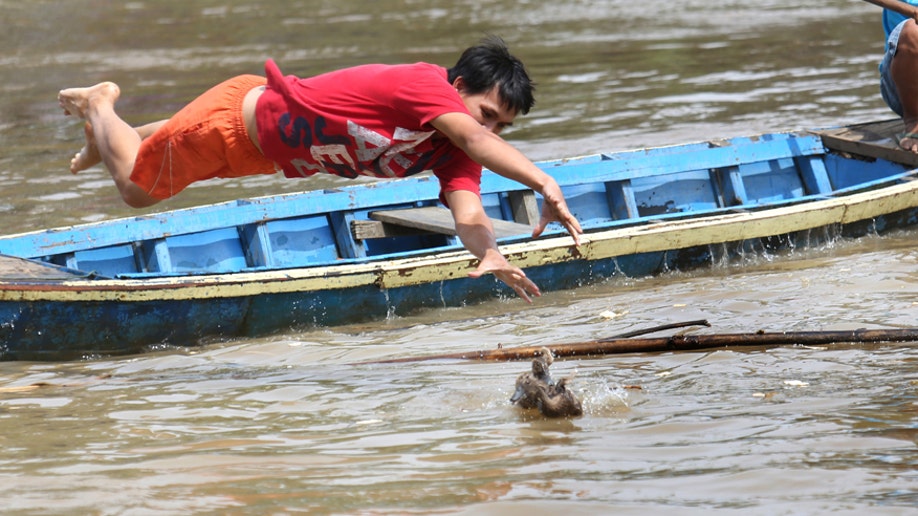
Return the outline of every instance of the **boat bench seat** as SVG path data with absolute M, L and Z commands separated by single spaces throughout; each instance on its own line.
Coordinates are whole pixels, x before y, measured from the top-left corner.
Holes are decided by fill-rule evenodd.
M 914 167 L 918 165 L 918 154 L 902 149 L 898 144 L 897 135 L 904 132 L 904 126 L 900 118 L 883 121 L 858 124 L 831 129 L 812 131 L 822 138 L 823 143 L 827 148 L 841 152 L 846 152 L 881 159 Z
M 458 236 L 452 214 L 447 208 L 429 206 L 403 209 L 372 211 L 368 216 L 373 220 L 355 221 L 352 226 L 354 238 L 358 240 L 426 233 L 434 233 L 452 236 Z M 491 222 L 497 238 L 532 234 L 532 229 L 529 225 L 492 218 Z
M 0 279 L 7 282 L 12 281 L 24 281 L 35 282 L 45 280 L 50 281 L 80 279 L 91 276 L 81 271 L 75 271 L 56 265 L 36 260 L 4 255 L 0 255 Z

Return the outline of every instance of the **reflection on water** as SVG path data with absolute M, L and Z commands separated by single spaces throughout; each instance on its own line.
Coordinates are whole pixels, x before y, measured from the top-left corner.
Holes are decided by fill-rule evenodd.
M 429 511 L 511 513 L 526 510 L 598 511 L 703 513 L 733 509 L 762 514 L 824 514 L 843 506 L 854 513 L 897 514 L 918 501 L 915 489 L 918 382 L 915 353 L 908 345 L 836 345 L 625 355 L 559 360 L 551 367 L 556 377 L 573 375 L 573 388 L 583 401 L 585 416 L 570 420 L 542 420 L 509 404 L 515 379 L 529 364 L 441 361 L 381 365 L 373 360 L 445 352 L 590 340 L 667 322 L 707 318 L 718 332 L 912 326 L 918 305 L 915 295 L 917 256 L 912 232 L 771 257 L 750 258 L 748 264 L 654 278 L 620 280 L 575 291 L 549 293 L 530 309 L 508 300 L 455 310 L 438 310 L 376 324 L 312 331 L 113 360 L 56 364 L 0 363 L 0 424 L 4 445 L 0 470 L 7 478 L 3 498 L 14 511 L 44 508 L 50 496 L 61 513 L 93 511 L 160 513 L 239 510 L 261 514 L 297 511 L 333 513 Z
M 555 362 L 554 375 L 572 377 L 586 414 L 574 420 L 546 421 L 518 411 L 508 402 L 516 376 L 529 364 L 439 361 L 397 365 L 364 363 L 380 359 L 507 346 L 585 341 L 668 322 L 707 318 L 719 332 L 911 327 L 918 316 L 918 257 L 914 231 L 853 241 L 833 240 L 818 249 L 748 256 L 738 265 L 715 264 L 711 270 L 630 279 L 542 296 L 533 306 L 509 299 L 364 325 L 306 331 L 195 348 L 162 349 L 142 356 L 56 364 L 0 363 L 0 500 L 7 511 L 26 514 L 327 513 L 590 513 L 900 514 L 917 503 L 915 447 L 918 442 L 918 358 L 904 345 L 848 345 L 607 356 Z M 307 74 L 359 63 L 428 60 L 449 66 L 460 50 L 487 32 L 500 32 L 527 63 L 538 84 L 538 106 L 506 136 L 535 159 L 890 117 L 876 93 L 876 63 L 882 44 L 877 9 L 861 1 L 835 0 L 808 7 L 796 2 L 627 2 L 623 0 L 546 2 L 288 1 L 0 1 L 0 149 L 0 211 L 10 232 L 137 213 L 122 207 L 104 169 L 95 168 L 73 177 L 65 169 L 79 143 L 79 124 L 60 115 L 54 99 L 59 87 L 117 80 L 125 93 L 118 107 L 134 124 L 164 118 L 211 84 L 237 73 L 257 73 L 269 55 L 291 72 Z M 157 210 L 323 186 L 338 179 L 299 181 L 259 177 L 197 185 Z

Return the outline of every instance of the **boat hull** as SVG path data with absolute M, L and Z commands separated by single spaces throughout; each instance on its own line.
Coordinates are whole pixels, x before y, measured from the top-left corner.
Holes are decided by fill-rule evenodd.
M 460 306 L 514 293 L 491 277 L 469 279 L 477 263 L 450 234 L 431 235 L 437 224 L 406 236 L 371 220 L 373 211 L 392 206 L 404 209 L 437 200 L 436 182 L 419 178 L 397 186 L 359 186 L 323 195 L 308 194 L 172 212 L 148 218 L 117 221 L 0 238 L 0 250 L 7 258 L 6 272 L 0 276 L 0 358 L 7 360 L 60 360 L 141 352 L 162 345 L 187 346 L 214 339 L 258 336 L 305 327 L 362 322 L 437 307 Z M 737 257 L 821 244 L 836 237 L 854 237 L 918 224 L 918 184 L 909 165 L 833 153 L 814 135 L 780 134 L 543 164 L 559 181 L 573 210 L 588 229 L 579 248 L 559 228 L 539 240 L 520 233 L 500 239 L 503 253 L 545 291 L 574 288 L 620 276 L 642 276 L 729 262 Z M 493 217 L 514 218 L 502 228 L 513 234 L 519 221 L 506 180 L 485 176 L 482 195 Z M 384 235 L 375 241 L 356 237 L 348 229 L 358 227 Z M 181 270 L 197 259 L 208 262 L 206 268 Z

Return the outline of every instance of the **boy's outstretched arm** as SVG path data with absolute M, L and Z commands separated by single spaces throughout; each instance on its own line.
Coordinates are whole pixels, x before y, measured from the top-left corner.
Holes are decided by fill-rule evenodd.
M 444 193 L 455 221 L 458 235 L 464 246 L 480 260 L 479 267 L 469 275 L 475 279 L 490 272 L 513 289 L 517 294 L 528 302 L 532 302 L 531 296 L 541 296 L 540 289 L 525 274 L 520 268 L 510 264 L 498 249 L 492 225 L 481 203 L 480 197 L 474 192 L 460 190 Z
M 898 13 L 909 18 L 915 19 L 918 22 L 918 7 L 901 0 L 865 0 L 867 2 Z
M 436 118 L 432 123 L 435 128 L 449 138 L 453 144 L 460 148 L 472 159 L 492 171 L 510 179 L 517 181 L 538 192 L 543 196 L 544 202 L 540 220 L 532 234 L 535 238 L 542 233 L 549 222 L 556 221 L 561 223 L 574 239 L 575 245 L 579 245 L 579 236 L 582 232 L 579 222 L 570 212 L 559 186 L 554 179 L 536 166 L 520 152 L 497 135 L 487 130 L 472 117 L 462 113 L 447 113 Z

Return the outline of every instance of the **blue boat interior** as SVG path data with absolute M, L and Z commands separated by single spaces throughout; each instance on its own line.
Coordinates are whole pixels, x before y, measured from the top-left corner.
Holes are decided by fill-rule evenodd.
M 461 246 L 454 232 L 402 227 L 373 219 L 377 211 L 438 206 L 439 186 L 433 176 L 417 176 L 403 180 L 387 181 L 342 188 L 235 201 L 208 206 L 0 238 L 0 253 L 33 259 L 105 277 L 133 278 L 169 275 L 208 274 L 318 266 L 416 256 Z M 714 215 L 837 195 L 903 180 L 909 173 L 909 167 L 880 159 L 865 159 L 827 151 L 819 137 L 811 134 L 780 133 L 770 135 L 598 155 L 538 163 L 559 182 L 571 209 L 588 232 L 689 216 Z M 542 199 L 517 183 L 486 171 L 482 180 L 482 200 L 489 217 L 531 227 L 537 222 Z M 530 238 L 524 230 L 503 237 L 503 242 Z M 563 230 L 558 225 L 550 232 L 557 235 Z

